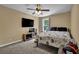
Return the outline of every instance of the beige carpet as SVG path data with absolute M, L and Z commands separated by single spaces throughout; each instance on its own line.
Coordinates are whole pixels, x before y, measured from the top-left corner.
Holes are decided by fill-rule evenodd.
M 0 54 L 53 54 L 51 53 L 56 54 L 58 49 L 53 47 L 45 46 L 47 45 L 40 44 L 39 47 L 34 47 L 36 46 L 33 39 L 25 42 L 21 42 L 16 44 L 14 44 L 0 48 Z

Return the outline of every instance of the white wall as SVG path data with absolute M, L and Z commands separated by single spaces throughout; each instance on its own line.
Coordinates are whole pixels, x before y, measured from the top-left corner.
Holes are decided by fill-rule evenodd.
M 71 32 L 74 38 L 79 45 L 79 5 L 73 5 L 71 13 Z
M 70 12 L 66 12 L 68 13 L 64 13 L 53 15 L 50 16 L 50 27 L 54 27 L 52 26 L 59 27 L 65 27 L 70 28 L 71 24 L 70 25 L 71 21 L 71 17 Z
M 32 19 L 34 20 L 34 27 L 38 29 L 38 18 L 36 17 L 34 17 L 30 15 L 19 12 L 15 10 L 4 7 L 0 5 L 0 45 L 6 44 L 20 40 L 22 40 L 22 34 L 26 33 L 27 34 L 29 28 L 22 28 L 21 23 L 21 19 L 22 17 Z

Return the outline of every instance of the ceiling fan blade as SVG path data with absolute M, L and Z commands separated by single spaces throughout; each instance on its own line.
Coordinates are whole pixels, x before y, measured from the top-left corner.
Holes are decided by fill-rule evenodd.
M 29 10 L 35 10 L 37 9 L 26 8 Z
M 41 9 L 41 11 L 51 11 L 48 9 Z

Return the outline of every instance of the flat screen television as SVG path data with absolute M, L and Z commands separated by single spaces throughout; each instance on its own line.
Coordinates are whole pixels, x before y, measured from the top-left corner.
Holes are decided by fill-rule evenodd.
M 33 27 L 34 25 L 34 20 L 30 19 L 22 18 L 22 27 Z

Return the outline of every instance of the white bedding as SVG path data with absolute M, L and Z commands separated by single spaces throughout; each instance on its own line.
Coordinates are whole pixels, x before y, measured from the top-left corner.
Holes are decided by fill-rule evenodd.
M 40 32 L 42 33 L 38 34 L 39 38 L 39 43 L 44 43 L 45 45 L 47 41 L 48 42 L 50 43 L 48 44 L 56 47 L 60 47 L 62 44 L 66 44 L 66 42 L 67 42 L 71 39 L 69 33 L 70 32 L 58 31 L 50 31 L 46 32 Z M 51 42 L 52 38 L 54 41 L 54 43 Z M 40 40 L 40 36 L 42 39 L 43 40 Z
M 41 32 L 39 35 L 39 37 L 45 37 L 49 36 L 47 37 L 59 38 L 63 39 L 63 38 L 67 39 L 71 39 L 70 38 L 69 32 L 57 31 L 49 31 L 47 32 Z

